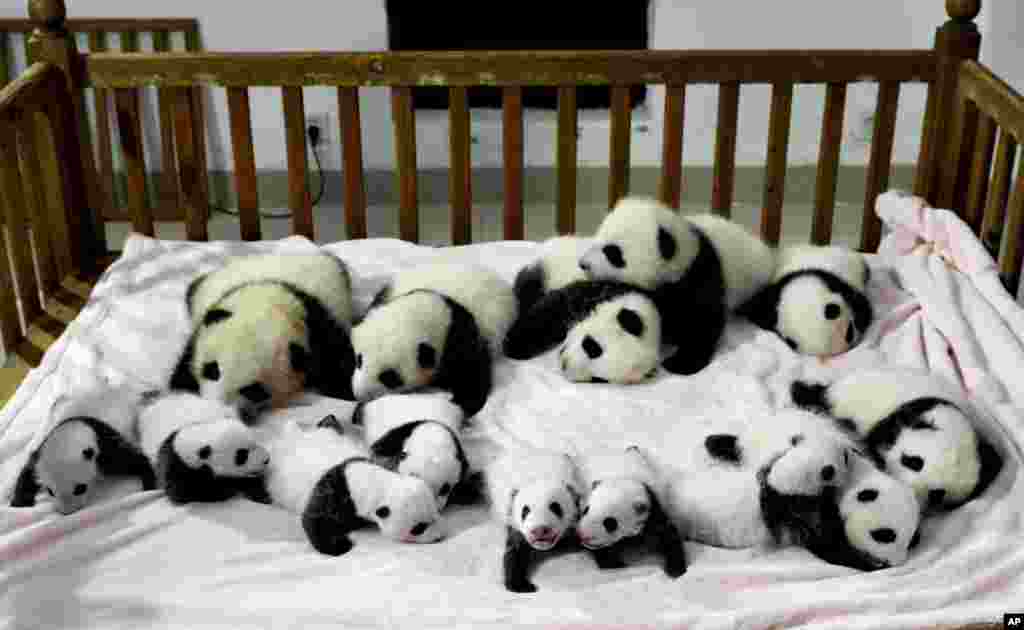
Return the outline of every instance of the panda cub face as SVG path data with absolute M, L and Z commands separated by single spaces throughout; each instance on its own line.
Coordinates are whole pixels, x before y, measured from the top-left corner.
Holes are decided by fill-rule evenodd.
M 245 286 L 227 296 L 206 312 L 197 332 L 191 368 L 202 397 L 221 401 L 238 408 L 245 418 L 253 418 L 271 407 L 281 405 L 303 388 L 309 355 L 303 304 L 279 284 Z
M 625 384 L 640 382 L 655 373 L 658 365 L 661 335 L 661 323 L 658 311 L 651 300 L 639 294 L 628 294 L 596 306 L 592 313 L 570 329 L 559 351 L 559 365 L 566 379 L 576 382 L 601 382 Z
M 906 484 L 880 471 L 866 458 L 859 456 L 853 458 L 856 469 L 853 480 L 843 491 L 839 499 L 839 511 L 848 542 L 852 547 L 868 556 L 877 564 L 884 567 L 901 565 L 906 561 L 909 551 L 916 543 L 921 511 L 913 490 Z
M 680 279 L 686 271 L 696 252 L 698 243 L 687 222 L 670 208 L 651 198 L 631 197 L 622 199 L 605 218 L 596 233 L 591 246 L 580 259 L 579 265 L 590 278 L 615 280 L 651 290 Z
M 371 517 L 383 534 L 391 539 L 407 543 L 434 543 L 443 539 L 445 535 L 433 494 L 423 480 L 403 475 L 393 475 L 393 481 L 389 483 L 378 504 L 373 511 Z
M 575 524 L 578 517 L 579 504 L 577 494 L 566 484 L 553 484 L 547 481 L 539 481 L 519 489 L 513 493 L 510 510 L 510 521 L 524 536 L 531 547 L 543 551 L 551 549 L 559 542 L 564 534 Z
M 884 437 L 877 447 L 885 463 L 887 472 L 912 487 L 922 506 L 939 509 L 957 505 L 969 497 L 979 482 L 981 470 L 977 436 L 969 420 L 955 406 L 940 403 L 923 414 L 909 426 L 901 427 L 895 436 Z
M 192 470 L 208 469 L 217 477 L 235 478 L 254 477 L 264 474 L 270 459 L 269 452 L 259 444 L 256 437 L 248 427 L 232 419 L 205 421 L 183 427 L 174 435 L 173 448 L 178 457 Z
M 779 295 L 778 314 L 776 329 L 778 333 L 794 351 L 804 354 L 819 356 L 832 356 L 846 352 L 860 341 L 870 321 L 870 316 L 865 316 L 857 311 L 844 294 L 828 284 L 819 275 L 805 274 L 796 276 L 782 284 Z
M 403 445 L 402 450 L 397 456 L 397 472 L 419 478 L 426 482 L 436 497 L 438 511 L 446 506 L 451 493 L 462 478 L 462 464 L 458 458 L 458 446 L 455 442 L 456 438 L 446 426 L 436 422 L 423 422 L 411 433 Z
M 352 382 L 353 393 L 358 400 L 369 400 L 386 393 L 406 391 L 430 384 L 439 370 L 451 321 L 451 312 L 441 296 L 430 291 L 415 291 L 392 299 L 370 310 L 364 319 L 352 328 L 352 343 L 356 358 Z
M 582 545 L 589 549 L 599 549 L 613 544 L 623 539 L 638 535 L 643 531 L 651 510 L 650 499 L 646 488 L 642 483 L 632 480 L 618 479 L 595 482 L 587 498 L 578 524 L 576 528 Z
M 92 495 L 99 472 L 98 467 L 99 445 L 94 431 L 84 423 L 71 419 L 60 424 L 49 434 L 39 450 L 39 458 L 36 464 L 36 474 L 39 484 L 55 504 L 57 511 L 63 514 L 73 513 L 86 505 Z

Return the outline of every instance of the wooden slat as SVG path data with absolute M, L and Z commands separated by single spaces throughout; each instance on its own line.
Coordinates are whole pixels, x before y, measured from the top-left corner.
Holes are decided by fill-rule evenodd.
M 970 171 L 970 161 L 974 154 L 974 144 L 977 133 L 979 110 L 973 100 L 958 98 L 955 101 L 946 150 L 946 155 L 941 164 L 941 178 L 937 200 L 939 207 L 952 209 L 962 217 L 966 209 L 966 202 Z
M 4 216 L 13 267 L 16 294 L 21 304 L 21 310 L 25 322 L 30 322 L 44 310 L 38 290 L 34 268 L 28 232 L 25 202 L 26 198 L 18 166 L 17 141 L 13 126 L 0 126 L 0 195 L 3 201 Z M 0 260 L 3 265 L 7 265 L 7 259 Z
M 972 60 L 966 60 L 960 67 L 960 78 L 959 89 L 962 95 L 975 103 L 987 115 L 993 118 L 1001 129 L 1009 130 L 1019 142 L 1024 138 L 1024 116 L 1020 116 L 1024 108 L 1024 97 L 984 66 Z
M 610 160 L 609 198 L 609 208 L 614 207 L 619 199 L 629 194 L 630 137 L 631 133 L 631 112 L 630 87 L 626 85 L 615 85 L 611 91 Z
M 738 83 L 723 83 L 719 89 L 718 117 L 715 148 L 712 197 L 712 209 L 718 214 L 725 217 L 730 217 L 734 190 L 734 175 L 740 87 Z
M 127 182 L 127 203 L 134 231 L 144 235 L 155 236 L 155 229 L 151 209 L 147 201 L 146 180 L 146 169 L 139 106 L 139 94 L 135 88 L 115 89 L 115 102 L 121 150 Z
M 778 244 L 781 234 L 782 208 L 784 197 L 788 147 L 791 119 L 793 92 L 793 83 L 778 83 L 773 85 L 769 127 L 769 137 L 766 156 L 767 161 L 760 234 L 763 240 L 772 245 Z
M 185 213 L 187 239 L 193 241 L 204 241 L 208 239 L 205 211 L 209 204 L 204 189 L 199 180 L 204 176 L 194 143 L 192 97 L 191 91 L 187 88 L 173 88 L 173 107 L 175 138 L 179 168 L 181 196 Z
M 192 86 L 193 128 L 194 141 L 197 148 L 197 155 L 201 169 L 202 176 L 199 183 L 202 188 L 205 198 L 209 199 L 210 195 L 208 175 L 209 171 L 205 137 L 207 128 L 206 119 L 205 96 L 205 88 L 201 86 Z M 201 42 L 199 32 L 199 24 L 197 20 L 190 28 L 184 29 L 185 43 L 185 48 L 187 52 L 194 54 L 201 51 Z M 202 212 L 208 221 L 209 209 L 207 206 Z
M 342 131 L 342 157 L 343 165 L 345 214 L 348 237 L 354 239 L 367 238 L 367 203 L 363 156 L 361 119 L 358 88 L 338 88 L 339 117 L 340 127 Z
M 971 164 L 971 170 L 965 210 L 965 219 L 975 232 L 979 233 L 985 209 L 985 198 L 987 194 L 989 185 L 989 176 L 992 164 L 993 150 L 995 144 L 996 128 L 995 122 L 990 117 L 982 115 L 979 120 L 977 136 L 974 145 L 975 151 Z
M 27 67 L 32 65 L 34 56 L 32 52 L 31 40 L 30 39 L 29 34 L 25 34 L 22 39 L 23 45 L 23 49 L 26 67 Z
M 662 162 L 659 198 L 666 204 L 676 209 L 680 208 L 683 185 L 682 176 L 683 137 L 685 125 L 685 84 L 666 86 Z
M 112 130 L 110 122 L 110 91 L 103 88 L 94 88 L 94 96 L 96 119 L 98 171 L 103 204 L 102 213 L 103 218 L 111 218 L 116 205 L 114 179 Z M 91 52 L 102 52 L 108 50 L 107 34 L 103 31 L 95 31 L 89 34 L 89 47 Z
M 937 77 L 937 61 L 933 49 L 917 50 L 693 50 L 529 51 L 437 51 L 234 53 L 169 54 L 156 57 L 134 57 L 106 54 L 86 58 L 87 73 L 93 81 L 108 88 L 144 85 L 218 85 L 291 86 L 318 85 L 353 86 L 368 85 L 387 86 L 444 85 L 448 86 L 587 85 L 713 83 L 810 83 L 872 81 L 928 82 Z
M 449 90 L 449 131 L 450 147 L 449 192 L 451 207 L 451 237 L 453 245 L 463 245 L 472 242 L 471 230 L 472 226 L 471 207 L 472 202 L 471 187 L 470 134 L 470 116 L 467 91 L 465 87 L 454 87 Z
M 863 211 L 860 251 L 875 252 L 881 237 L 881 223 L 875 211 L 875 200 L 880 193 L 887 189 L 890 175 L 892 153 L 900 87 L 900 83 L 887 81 L 880 84 L 872 134 L 872 142 L 868 168 L 865 199 Z
M 127 53 L 139 52 L 139 33 L 135 30 L 121 30 L 119 35 L 120 37 L 120 48 L 122 52 Z
M 933 82 L 928 85 L 926 107 L 922 125 L 921 141 L 918 158 L 915 169 L 915 180 L 913 194 L 922 198 L 931 200 L 933 191 L 931 190 L 934 180 L 934 171 L 936 167 L 935 146 L 935 141 L 933 137 L 937 128 L 937 101 L 939 89 L 937 83 Z
M 1000 273 L 1012 295 L 1016 295 L 1020 279 L 1021 263 L 1024 256 L 1024 169 L 1017 174 L 1013 191 L 1009 199 L 1007 211 L 1007 220 L 1004 232 L 1003 245 L 999 258 L 999 265 Z
M 577 95 L 575 86 L 563 86 L 558 89 L 557 160 L 558 181 L 557 186 L 557 233 L 563 235 L 575 233 L 577 181 L 577 144 L 578 140 L 577 121 Z
M 178 211 L 181 201 L 177 168 L 174 135 L 175 117 L 169 92 L 169 88 L 158 88 L 157 92 L 159 112 L 160 138 L 161 144 L 162 168 L 159 186 L 160 191 L 159 200 L 166 214 L 173 215 Z M 158 53 L 165 53 L 171 50 L 170 34 L 168 31 L 154 31 L 153 36 L 153 42 L 154 50 Z
M 282 87 L 284 122 L 286 138 L 289 194 L 289 203 L 293 218 L 293 233 L 314 240 L 314 232 L 311 195 L 308 189 L 308 170 L 304 107 L 302 87 Z
M 26 115 L 22 128 L 17 136 L 24 187 L 25 206 L 32 231 L 32 242 L 35 251 L 39 283 L 45 295 L 50 294 L 59 284 L 60 280 L 55 262 L 51 240 L 52 233 L 47 220 L 51 216 L 49 194 L 55 192 L 59 193 L 59 186 L 46 186 L 47 182 L 59 181 L 60 173 L 49 171 L 46 178 L 40 163 L 40 153 L 37 149 L 37 136 L 41 131 L 35 116 Z M 66 242 L 63 248 L 63 254 L 67 256 Z
M 10 258 L 5 235 L 6 228 L 0 226 L 0 340 L 8 353 L 19 344 L 23 337 L 17 305 L 17 296 L 9 262 Z M 10 155 L 2 152 L 0 147 L 0 183 L 6 178 L 6 171 L 15 168 Z M 7 199 L 4 193 L 4 186 L 0 185 L 0 223 L 8 223 L 7 218 L 9 214 Z M 6 133 L 4 129 L 0 129 L 0 134 Z M 4 143 L 0 139 L 0 146 Z
M 1013 136 L 1004 130 L 1001 130 L 996 152 L 995 163 L 993 168 L 991 186 L 986 202 L 986 207 L 980 233 L 982 240 L 994 251 L 998 251 L 1000 247 L 1000 236 L 1004 231 L 1003 227 L 1014 167 L 1017 145 Z
M 827 89 L 817 168 L 814 212 L 811 235 L 811 243 L 818 245 L 825 245 L 831 242 L 840 154 L 847 89 L 847 85 L 843 83 L 829 83 Z
M 250 103 L 248 91 L 246 87 L 232 87 L 227 89 L 227 98 L 231 131 L 234 166 L 234 175 L 239 212 L 241 239 L 249 241 L 261 239 L 257 178 L 251 120 Z
M 132 30 L 136 31 L 155 30 L 183 31 L 195 27 L 198 21 L 194 18 L 170 18 L 71 18 L 66 20 L 65 25 L 70 32 L 119 31 L 125 31 Z M 29 32 L 36 27 L 30 18 L 0 18 L 0 30 L 4 31 Z
M 398 86 L 391 89 L 393 124 L 399 193 L 399 231 L 401 240 L 419 243 L 419 223 L 416 156 L 416 136 L 415 115 L 412 105 L 411 88 Z
M 0 87 L 5 85 L 11 80 L 13 73 L 13 60 L 10 47 L 10 39 L 7 33 L 0 30 Z
M 503 162 L 504 184 L 504 238 L 508 240 L 522 240 L 524 236 L 523 190 L 524 150 L 524 132 L 522 90 L 518 87 L 505 87 L 503 91 Z

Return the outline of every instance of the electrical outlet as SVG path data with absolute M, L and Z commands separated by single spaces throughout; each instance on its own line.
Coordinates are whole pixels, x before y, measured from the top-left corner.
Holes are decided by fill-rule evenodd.
M 331 118 L 327 112 L 321 112 L 306 115 L 306 123 L 307 141 L 308 139 L 308 132 L 310 127 L 315 126 L 320 129 L 320 138 L 319 147 L 330 143 L 333 137 L 329 126 Z

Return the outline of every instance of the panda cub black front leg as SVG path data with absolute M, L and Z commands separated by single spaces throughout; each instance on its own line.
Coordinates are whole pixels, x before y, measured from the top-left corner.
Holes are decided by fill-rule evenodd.
M 622 546 L 620 542 L 610 546 L 598 549 L 590 550 L 591 555 L 599 568 L 604 570 L 625 568 L 627 566 L 622 557 Z
M 661 553 L 664 559 L 664 571 L 670 578 L 678 578 L 687 571 L 687 562 L 683 540 L 678 530 L 665 513 L 656 497 L 648 490 L 651 501 L 651 511 L 648 519 L 646 531 L 655 549 Z
M 510 591 L 518 593 L 531 593 L 537 591 L 537 587 L 529 580 L 529 572 L 534 554 L 524 535 L 515 527 L 507 526 L 507 537 L 503 562 L 504 580 L 506 588 Z

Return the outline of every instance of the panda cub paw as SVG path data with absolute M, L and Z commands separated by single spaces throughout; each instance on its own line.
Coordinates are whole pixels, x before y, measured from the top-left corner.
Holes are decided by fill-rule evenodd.
M 269 463 L 269 453 L 259 442 L 255 433 L 239 422 L 226 420 L 190 425 L 182 428 L 169 436 L 159 451 L 157 465 L 159 476 L 170 499 L 176 503 L 224 501 L 238 493 L 260 502 L 269 503 L 270 499 L 263 484 L 263 475 Z

